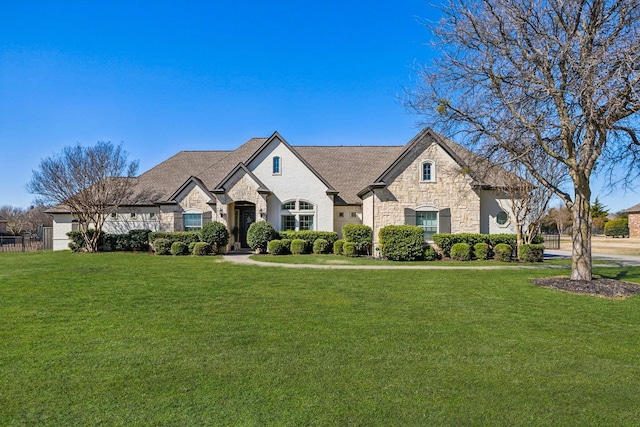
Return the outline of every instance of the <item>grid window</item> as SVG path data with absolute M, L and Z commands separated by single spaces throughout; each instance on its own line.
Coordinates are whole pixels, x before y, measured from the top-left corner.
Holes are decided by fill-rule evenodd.
M 422 163 L 422 181 L 432 181 L 433 179 L 433 175 L 432 164 L 429 162 L 424 162 L 426 163 Z
M 186 230 L 196 230 L 201 228 L 202 226 L 202 214 L 183 214 L 183 218 L 184 228 Z
M 283 215 L 282 218 L 282 223 L 281 228 L 283 231 L 290 230 L 295 230 L 295 216 L 291 215 Z
M 300 215 L 299 220 L 299 229 L 302 230 L 313 230 L 314 215 Z
M 273 174 L 280 174 L 281 172 L 281 158 L 276 156 L 277 157 L 273 157 Z
M 312 203 L 304 201 L 300 201 L 299 204 L 299 210 L 312 210 L 314 209 L 314 205 Z
M 282 209 L 285 210 L 295 210 L 295 201 L 291 201 L 287 202 L 286 201 L 283 205 L 282 203 Z
M 351 218 L 357 218 L 357 212 L 351 212 Z
M 433 241 L 433 234 L 437 233 L 437 212 L 416 212 L 416 225 L 423 229 L 423 237 L 425 241 Z

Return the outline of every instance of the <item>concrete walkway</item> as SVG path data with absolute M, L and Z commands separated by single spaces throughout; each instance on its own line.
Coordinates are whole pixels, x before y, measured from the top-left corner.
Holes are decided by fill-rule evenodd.
M 252 252 L 231 252 L 223 256 L 225 261 L 246 265 L 253 265 L 265 267 L 300 268 L 347 270 L 356 270 L 360 269 L 365 270 L 485 270 L 508 269 L 537 269 L 541 268 L 558 269 L 567 269 L 571 266 L 564 266 L 544 264 L 535 265 L 512 265 L 460 266 L 439 266 L 435 261 L 433 265 L 403 265 L 401 262 L 396 265 L 352 265 L 330 264 L 294 264 L 267 262 L 258 261 L 250 259 Z M 615 263 L 615 266 L 640 266 L 640 256 L 632 256 L 593 254 L 594 261 L 601 260 Z M 554 251 L 550 250 L 545 252 L 545 259 L 554 259 L 571 258 L 571 253 L 567 251 Z M 594 267 L 610 267 L 613 265 L 607 264 L 598 264 L 594 263 Z

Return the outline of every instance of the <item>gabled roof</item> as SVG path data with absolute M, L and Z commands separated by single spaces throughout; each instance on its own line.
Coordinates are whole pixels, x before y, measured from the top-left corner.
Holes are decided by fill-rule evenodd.
M 260 148 L 256 150 L 254 154 L 246 161 L 246 164 L 250 164 L 254 160 L 274 141 L 277 139 L 293 153 L 298 159 L 302 163 L 327 187 L 327 194 L 336 194 L 337 192 L 329 182 L 319 173 L 315 169 L 306 159 L 302 156 L 276 131 L 264 142 Z
M 8 222 L 8 220 L 4 217 L 1 215 L 0 216 L 0 222 Z
M 239 163 L 211 192 L 219 194 L 224 193 L 230 189 L 226 186 L 232 178 L 238 171 L 242 171 L 252 179 L 258 186 L 257 192 L 267 194 L 271 193 L 271 191 L 249 170 L 244 163 Z
M 194 176 L 192 176 L 186 180 L 183 185 L 179 188 L 168 198 L 166 202 L 172 202 L 176 201 L 177 197 L 191 184 L 198 186 L 207 196 L 211 201 L 215 200 L 215 198 L 207 188 L 205 184 L 198 178 Z
M 630 208 L 625 210 L 625 212 L 630 213 L 636 213 L 640 212 L 640 204 L 638 204 Z

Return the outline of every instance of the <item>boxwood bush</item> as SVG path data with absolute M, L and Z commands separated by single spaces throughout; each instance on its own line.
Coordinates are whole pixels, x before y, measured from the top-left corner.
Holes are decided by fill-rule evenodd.
M 343 246 L 345 242 L 344 240 L 340 239 L 341 240 L 336 240 L 333 245 L 333 253 L 336 255 L 342 255 L 343 253 Z
M 200 241 L 200 236 L 198 232 L 194 231 L 183 231 L 181 232 L 153 232 L 149 233 L 149 241 L 155 242 L 155 240 L 159 238 L 163 238 L 168 240 L 172 243 L 178 241 L 182 242 L 188 245 L 193 242 L 196 243 Z
M 476 243 L 473 248 L 474 248 L 474 253 L 475 257 L 479 260 L 486 260 L 489 258 L 490 254 L 490 248 L 488 244 L 483 242 L 479 242 L 481 243 Z
M 436 250 L 432 246 L 427 244 L 424 249 L 424 253 L 423 258 L 426 261 L 435 261 L 438 259 L 438 255 Z
M 284 255 L 288 252 L 287 250 L 282 243 L 282 241 L 277 239 L 276 239 L 269 241 L 267 250 L 269 254 L 276 255 Z
M 349 257 L 355 257 L 358 255 L 356 247 L 356 244 L 353 242 L 345 242 L 342 248 L 343 252 L 343 255 Z
M 291 241 L 291 243 L 290 250 L 292 254 L 297 255 L 305 253 L 307 244 L 304 240 L 300 239 L 295 239 Z
M 460 261 L 467 261 L 471 260 L 471 248 L 469 244 L 461 242 L 454 244 L 451 248 L 450 254 L 452 259 Z
M 258 221 L 251 224 L 247 232 L 247 242 L 252 249 L 261 252 L 266 252 L 269 241 L 279 238 L 278 234 L 270 223 L 266 221 Z
M 379 233 L 380 243 L 382 247 L 383 256 L 388 259 L 398 261 L 412 261 L 417 259 L 421 259 L 424 255 L 423 244 L 423 232 L 422 227 L 406 225 L 391 225 L 382 228 Z
M 628 237 L 629 235 L 628 219 L 623 218 L 619 219 L 611 220 L 605 223 L 604 230 L 604 235 L 612 237 Z
M 513 250 L 512 246 L 505 243 L 500 243 L 494 246 L 493 251 L 495 254 L 495 259 L 499 261 L 509 262 L 511 259 Z
M 204 256 L 210 253 L 211 251 L 211 246 L 209 243 L 205 242 L 198 242 L 194 244 L 193 245 L 191 252 L 194 256 Z
M 171 246 L 172 244 L 168 239 L 164 238 L 158 238 L 153 241 L 153 245 L 154 251 L 157 255 L 169 255 L 171 252 Z
M 291 241 L 290 239 L 284 238 L 282 239 L 280 239 L 282 246 L 285 251 L 285 253 L 290 253 Z
M 324 254 L 328 252 L 331 247 L 326 239 L 319 238 L 314 241 L 313 246 L 313 253 L 316 254 Z
M 189 254 L 188 245 L 182 242 L 178 241 L 171 243 L 171 249 L 170 247 L 171 254 L 176 256 L 185 255 Z
M 343 240 L 346 242 L 351 242 L 355 243 L 356 249 L 360 254 L 370 254 L 370 251 L 372 244 L 373 233 L 371 227 L 361 224 L 348 224 L 342 227 Z
M 543 262 L 544 254 L 544 245 L 540 244 L 524 244 L 519 246 L 518 256 L 521 261 L 530 262 Z
M 313 248 L 314 242 L 318 239 L 323 239 L 327 241 L 331 247 L 337 239 L 337 233 L 333 232 L 320 231 L 304 230 L 298 231 L 289 230 L 285 231 L 279 231 L 280 238 L 285 238 L 290 240 L 299 239 L 305 240 L 309 249 Z
M 199 233 L 201 241 L 209 243 L 212 249 L 219 253 L 222 252 L 229 242 L 229 233 L 225 225 L 217 221 L 204 223 Z

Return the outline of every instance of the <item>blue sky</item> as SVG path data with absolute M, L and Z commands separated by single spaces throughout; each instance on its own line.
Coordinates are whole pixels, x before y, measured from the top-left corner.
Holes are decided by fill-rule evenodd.
M 209 1 L 182 2 L 151 1 L 71 2 L 5 2 L 0 20 L 0 205 L 28 206 L 34 198 L 24 189 L 41 158 L 51 155 L 72 144 L 92 145 L 99 141 L 122 143 L 132 159 L 139 159 L 141 173 L 180 150 L 232 149 L 254 136 L 268 136 L 277 129 L 292 145 L 403 145 L 417 133 L 419 117 L 407 113 L 399 100 L 404 89 L 412 86 L 413 64 L 427 62 L 433 53 L 425 44 L 429 35 L 419 20 L 437 18 L 438 11 L 423 0 L 379 1 Z M 596 189 L 595 194 L 614 212 L 640 202 L 640 192 L 605 194 Z

